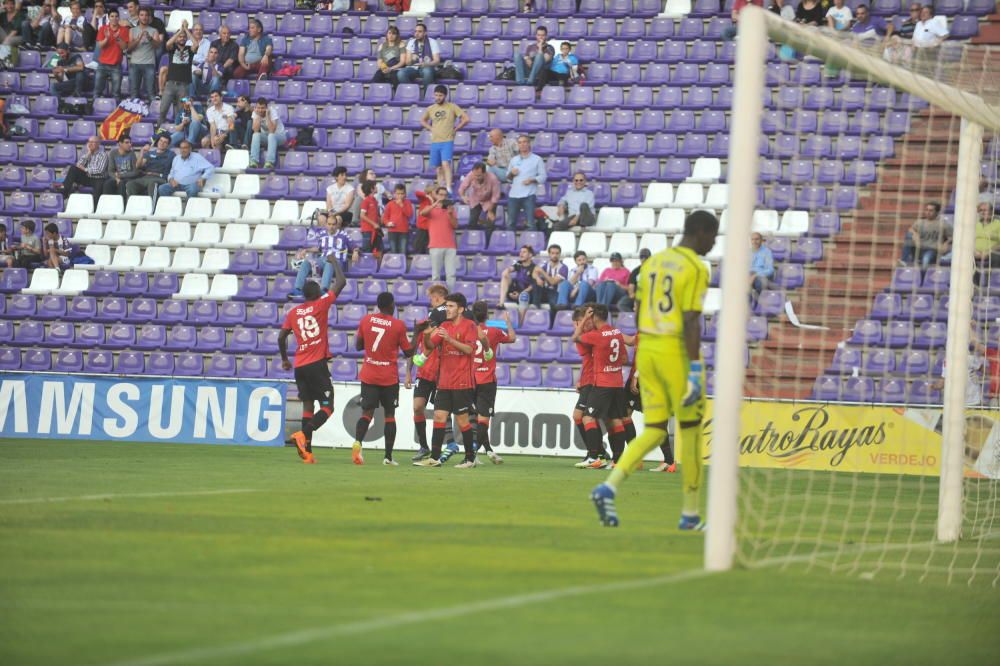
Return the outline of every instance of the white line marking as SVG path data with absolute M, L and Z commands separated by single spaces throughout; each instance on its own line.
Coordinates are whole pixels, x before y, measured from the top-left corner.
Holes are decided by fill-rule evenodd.
M 219 495 L 258 492 L 254 489 L 217 489 L 215 490 L 184 491 L 149 492 L 145 493 L 113 493 L 58 497 L 23 498 L 0 500 L 0 505 L 18 505 L 44 503 L 53 503 L 77 501 L 96 501 L 120 499 L 131 499 Z

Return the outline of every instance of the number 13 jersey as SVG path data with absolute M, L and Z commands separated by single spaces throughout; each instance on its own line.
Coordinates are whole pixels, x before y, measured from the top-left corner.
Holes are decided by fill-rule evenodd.
M 709 271 L 699 256 L 691 249 L 684 247 L 674 247 L 656 253 L 643 263 L 637 281 L 636 305 L 638 330 L 643 336 L 644 342 L 651 342 L 655 339 L 665 342 L 669 339 L 683 347 L 684 312 L 689 311 L 701 312 L 709 280 Z
M 294 364 L 296 368 L 320 361 L 325 361 L 330 358 L 328 336 L 328 321 L 329 311 L 336 299 L 336 295 L 331 291 L 313 301 L 307 302 L 292 308 L 287 314 L 282 328 L 293 331 L 297 341 L 297 349 L 295 353 Z

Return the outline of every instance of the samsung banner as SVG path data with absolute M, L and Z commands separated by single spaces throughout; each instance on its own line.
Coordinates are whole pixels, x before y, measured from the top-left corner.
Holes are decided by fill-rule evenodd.
M 0 373 L 0 437 L 26 439 L 82 439 L 160 442 L 283 446 L 285 437 L 284 423 L 285 383 L 263 381 L 235 381 L 170 378 L 108 378 L 90 375 L 63 375 Z

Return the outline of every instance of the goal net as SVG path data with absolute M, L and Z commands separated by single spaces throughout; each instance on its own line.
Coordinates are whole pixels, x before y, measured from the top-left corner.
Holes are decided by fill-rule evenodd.
M 750 6 L 740 16 L 728 170 L 729 204 L 723 224 L 727 240 L 722 279 L 723 301 L 717 338 L 714 414 L 710 428 L 708 568 L 777 566 L 814 568 L 860 576 L 889 575 L 997 586 L 1000 580 L 1000 416 L 997 395 L 1000 372 L 1000 246 L 988 252 L 995 217 L 1000 141 L 1000 52 L 948 40 L 936 47 L 918 48 L 902 39 L 805 27 Z M 748 348 L 745 323 L 751 314 L 768 318 L 768 338 Z M 760 234 L 765 252 L 750 246 L 752 234 Z

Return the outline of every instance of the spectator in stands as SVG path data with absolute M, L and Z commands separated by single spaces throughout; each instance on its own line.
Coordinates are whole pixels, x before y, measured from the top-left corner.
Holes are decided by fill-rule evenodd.
M 0 223 L 0 266 L 9 268 L 13 266 L 14 258 L 7 235 L 7 228 L 6 224 Z
M 514 56 L 515 76 L 515 83 L 523 85 L 534 85 L 545 67 L 551 62 L 554 51 L 547 43 L 548 31 L 545 26 L 540 26 L 536 29 L 534 41 L 524 41 L 519 50 Z
M 169 135 L 170 141 L 170 146 L 178 146 L 182 140 L 188 139 L 194 145 L 199 145 L 201 137 L 205 133 L 204 114 L 199 105 L 189 97 L 183 97 L 181 101 L 180 108 L 175 119 L 174 131 Z
M 406 53 L 405 46 L 402 42 L 398 28 L 391 26 L 387 31 L 385 39 L 378 45 L 377 54 L 377 63 L 378 67 L 372 79 L 372 83 L 390 83 L 394 90 L 399 82 L 399 72 L 406 64 Z
M 559 294 L 558 303 L 560 307 L 572 305 L 577 306 L 593 301 L 596 296 L 595 288 L 599 276 L 596 268 L 590 262 L 585 251 L 577 251 L 574 255 L 575 266 L 564 282 L 560 283 L 558 290 Z
M 109 20 L 105 0 L 95 0 L 91 17 L 89 21 L 90 29 L 95 37 L 102 27 L 108 24 Z M 94 56 L 99 55 L 99 48 Z
M 978 203 L 988 203 L 995 208 L 1000 206 L 1000 188 L 997 183 L 992 183 L 985 177 L 981 177 L 979 186 Z
M 735 0 L 732 7 L 731 14 L 731 25 L 725 27 L 722 32 L 722 38 L 727 41 L 733 40 L 737 33 L 737 27 L 739 14 L 745 6 L 752 4 L 763 8 L 763 0 Z
M 56 48 L 57 58 L 50 73 L 52 80 L 50 84 L 50 93 L 58 97 L 67 97 L 72 96 L 79 97 L 83 95 L 87 78 L 87 74 L 81 54 L 71 52 L 69 45 L 61 42 Z
M 988 283 L 989 275 L 992 270 L 1000 269 L 1000 217 L 997 217 L 994 209 L 989 203 L 980 203 L 977 208 L 979 221 L 976 228 L 974 256 L 976 268 L 975 283 L 985 287 Z
M 306 281 L 315 270 L 321 270 L 320 286 L 325 293 L 328 289 L 334 274 L 333 266 L 326 258 L 333 254 L 341 264 L 342 268 L 346 270 L 349 256 L 353 251 L 355 260 L 360 257 L 358 248 L 352 248 L 349 237 L 343 230 L 343 223 L 341 215 L 331 215 L 326 212 L 318 212 L 318 221 L 322 226 L 308 247 L 300 249 L 296 255 L 296 260 L 300 262 L 293 290 L 288 295 L 289 300 L 303 296 L 302 291 Z
M 774 259 L 772 251 L 764 242 L 763 236 L 757 232 L 753 232 L 750 239 L 752 251 L 750 273 L 750 286 L 756 298 L 769 284 L 775 273 Z
M 57 34 L 61 31 L 61 16 L 56 9 L 55 0 L 44 0 L 38 13 L 33 20 L 24 20 L 21 28 L 22 44 L 28 48 L 35 48 L 39 46 L 44 48 L 51 47 L 56 43 Z
M 639 252 L 640 264 L 631 271 L 626 288 L 626 295 L 619 299 L 617 306 L 620 312 L 633 312 L 635 307 L 635 301 L 639 274 L 643 263 L 651 256 L 651 251 L 647 248 L 642 248 Z
M 419 74 L 421 78 L 421 91 L 434 83 L 436 68 L 440 63 L 440 47 L 437 40 L 428 36 L 425 24 L 417 23 L 414 30 L 414 37 L 408 40 L 406 47 L 406 66 L 400 69 L 397 75 L 398 81 L 402 83 L 413 82 Z
M 537 266 L 534 260 L 535 250 L 529 245 L 525 245 L 520 248 L 517 261 L 505 268 L 501 275 L 500 290 L 500 301 L 496 307 L 503 308 L 506 301 L 513 301 L 517 303 L 522 318 L 532 299 L 532 292 L 536 285 L 533 277 Z
M 125 189 L 126 197 L 134 195 L 146 195 L 155 198 L 157 189 L 161 184 L 165 183 L 170 172 L 175 155 L 171 148 L 171 141 L 169 135 L 162 133 L 155 137 L 155 145 L 146 144 L 142 147 L 136 162 L 137 177 L 127 182 Z
M 248 26 L 248 34 L 239 41 L 238 65 L 233 71 L 232 78 L 240 79 L 248 78 L 252 75 L 256 78 L 267 75 L 271 69 L 271 61 L 273 49 L 273 44 L 271 38 L 264 34 L 263 25 L 258 19 L 250 18 Z
M 360 205 L 359 216 L 359 223 L 362 235 L 362 250 L 380 256 L 383 250 L 383 234 L 378 202 L 375 196 L 375 184 L 370 181 L 366 181 L 361 184 L 361 189 L 363 197 Z
M 983 397 L 988 396 L 990 374 L 987 353 L 987 347 L 982 341 L 975 320 L 970 323 L 969 343 L 970 351 L 968 355 L 968 376 L 964 391 L 966 407 L 974 407 L 987 404 Z M 932 389 L 939 391 L 944 390 L 947 362 L 941 365 L 941 378 L 933 383 Z
M 131 98 L 139 98 L 144 92 L 146 101 L 152 102 L 156 94 L 156 73 L 157 53 L 162 43 L 162 36 L 150 23 L 152 13 L 150 9 L 144 7 L 139 10 L 139 24 L 130 30 L 127 50 L 129 54 L 129 63 L 128 67 Z
M 892 35 L 894 27 L 891 23 L 887 24 L 880 18 L 872 16 L 867 5 L 862 4 L 855 7 L 855 19 L 851 26 L 850 30 L 858 40 L 873 40 L 883 36 L 888 37 Z
M 70 3 L 70 17 L 62 20 L 60 24 L 60 30 L 57 41 L 67 43 L 74 49 L 83 50 L 87 45 L 89 41 L 87 36 L 89 25 L 83 13 L 79 2 L 75 1 Z
M 131 180 L 138 177 L 137 160 L 130 135 L 124 133 L 118 138 L 117 149 L 110 151 L 108 162 L 108 177 L 104 182 L 102 190 L 103 194 L 126 196 L 126 184 Z
M 535 268 L 532 276 L 535 282 L 532 292 L 532 303 L 536 306 L 548 304 L 551 310 L 551 318 L 554 322 L 557 306 L 559 302 L 559 287 L 568 277 L 569 271 L 561 256 L 561 246 L 552 243 L 547 250 L 548 260 Z
M 496 209 L 501 193 L 501 187 L 499 179 L 492 173 L 488 171 L 485 163 L 479 162 L 474 165 L 472 169 L 462 180 L 458 189 L 458 194 L 464 203 L 470 207 L 469 223 L 468 228 L 473 229 L 485 229 L 488 244 L 496 219 Z
M 389 252 L 406 255 L 409 225 L 414 213 L 413 203 L 406 198 L 406 186 L 400 183 L 395 186 L 393 193 L 393 199 L 386 204 L 383 213 L 383 226 L 386 233 L 386 238 Z
M 287 134 L 276 105 L 268 103 L 266 99 L 262 97 L 257 100 L 251 120 L 251 127 L 252 137 L 250 147 L 250 164 L 252 168 L 259 164 L 261 145 L 266 143 L 266 155 L 264 169 L 273 169 L 277 160 L 277 150 L 287 142 Z
M 920 21 L 921 5 L 918 3 L 912 3 L 910 4 L 908 17 L 901 22 L 899 28 L 895 33 L 902 38 L 908 40 L 912 40 L 916 26 Z
M 416 230 L 414 235 L 413 250 L 415 254 L 427 254 L 429 241 L 429 225 L 430 221 L 427 214 L 430 210 L 434 201 L 433 192 L 426 193 L 417 189 L 414 193 L 416 200 L 416 212 L 415 224 Z
M 488 137 L 492 145 L 489 150 L 486 161 L 488 171 L 494 175 L 502 182 L 507 179 L 507 171 L 510 161 L 518 151 L 517 143 L 514 139 L 506 138 L 502 130 L 495 128 L 488 133 Z
M 443 268 L 445 280 L 449 290 L 453 290 L 455 285 L 457 268 L 457 247 L 455 232 L 458 222 L 453 200 L 449 198 L 447 190 L 442 187 L 437 187 L 434 192 L 433 202 L 425 213 L 428 218 L 428 232 L 429 238 L 428 247 L 431 264 L 431 282 L 439 282 Z
M 168 117 L 167 113 L 169 108 L 173 107 L 174 115 L 180 110 L 181 100 L 190 94 L 192 78 L 193 50 L 190 44 L 187 21 L 183 20 L 180 28 L 168 41 L 166 45 L 168 56 L 165 81 L 161 89 L 161 97 L 159 107 L 159 124 L 164 126 Z
M 231 125 L 227 142 L 226 149 L 231 148 L 248 149 L 251 137 L 253 107 L 250 100 L 249 96 L 240 94 L 237 98 L 236 104 L 234 110 L 235 119 Z
M 927 203 L 924 207 L 923 216 L 917 219 L 905 235 L 900 266 L 912 266 L 918 257 L 921 268 L 925 270 L 939 258 L 945 255 L 950 251 L 952 230 L 940 215 L 941 205 L 937 203 Z
M 202 140 L 202 146 L 206 148 L 220 148 L 229 143 L 229 134 L 234 125 L 236 119 L 235 112 L 232 106 L 223 102 L 221 91 L 213 91 L 209 97 L 209 106 L 205 113 L 205 118 L 208 125 L 208 133 Z
M 409 11 L 411 6 L 411 0 L 385 0 L 386 7 L 393 10 L 397 13 L 401 13 Z
M 231 36 L 230 30 L 225 23 L 219 27 L 218 33 L 219 37 L 215 40 L 211 42 L 210 47 L 216 48 L 218 55 L 218 59 L 219 65 L 222 71 L 222 83 L 224 83 L 233 77 L 233 73 L 239 62 L 239 44 Z
M 184 191 L 189 198 L 195 197 L 214 172 L 214 166 L 201 154 L 193 151 L 193 147 L 190 141 L 184 140 L 179 145 L 180 153 L 174 157 L 166 183 L 159 185 L 157 191 L 159 196 L 169 196 L 180 190 Z
M 199 65 L 195 65 L 192 69 L 192 82 L 189 91 L 189 96 L 197 98 L 207 96 L 213 91 L 221 90 L 223 73 L 218 58 L 218 48 L 213 46 L 208 49 L 206 59 Z
M 121 22 L 129 27 L 130 29 L 139 25 L 139 15 L 140 5 L 138 0 L 129 0 L 125 4 L 126 11 L 125 15 L 121 17 Z
M 795 17 L 795 21 L 802 24 L 816 26 L 820 26 L 825 25 L 825 19 L 827 10 L 827 6 L 819 0 L 802 0 L 796 8 Z
M 907 40 L 903 40 L 898 34 L 894 34 L 887 39 L 885 48 L 883 50 L 883 59 L 890 63 L 906 67 L 910 66 L 912 62 L 913 50 L 912 43 Z
M 795 8 L 791 3 L 784 0 L 772 0 L 771 4 L 768 6 L 768 10 L 786 20 L 793 21 L 795 20 Z
M 596 302 L 611 307 L 615 305 L 627 293 L 626 289 L 631 271 L 625 268 L 621 253 L 615 252 L 610 255 L 611 266 L 605 269 L 599 277 L 596 289 Z
M 377 175 L 373 169 L 364 169 L 357 174 L 355 189 L 355 196 L 351 207 L 352 219 L 360 219 L 360 211 L 361 203 L 366 196 L 363 192 L 362 186 L 367 182 L 371 182 L 374 187 L 374 194 L 379 210 L 380 215 L 384 209 L 384 205 L 388 198 L 385 188 L 378 180 Z
M 828 28 L 835 31 L 844 31 L 849 29 L 853 18 L 853 14 L 850 8 L 845 5 L 844 0 L 833 0 L 833 6 L 829 7 L 826 13 L 826 23 Z
M 457 132 L 470 122 L 469 116 L 458 106 L 447 100 L 448 90 L 445 85 L 437 85 L 434 90 L 434 103 L 427 108 L 421 118 L 421 125 L 431 133 L 430 166 L 436 169 L 437 184 L 446 188 L 450 195 L 453 184 L 452 162 L 454 149 L 454 140 Z
M 553 226 L 553 230 L 568 230 L 578 227 L 588 227 L 594 225 L 596 221 L 595 214 L 596 210 L 594 192 L 588 188 L 585 174 L 577 172 L 573 177 L 571 186 L 557 203 L 557 219 Z
M 95 98 L 105 94 L 105 83 L 109 76 L 111 89 L 109 96 L 118 99 L 121 93 L 121 66 L 124 50 L 128 46 L 129 38 L 129 28 L 119 23 L 117 9 L 112 8 L 108 12 L 108 24 L 101 28 L 97 36 L 97 47 L 101 51 L 97 58 L 98 64 L 95 76 Z
M 349 226 L 353 219 L 351 209 L 355 196 L 355 188 L 347 182 L 347 167 L 337 166 L 332 173 L 335 182 L 327 187 L 326 194 L 326 205 L 330 215 L 340 215 L 344 226 Z
M 190 29 L 187 45 L 191 47 L 192 53 L 192 64 L 193 68 L 200 68 L 207 59 L 211 44 L 209 40 L 204 35 L 204 31 L 203 26 L 199 23 L 195 23 Z
M 560 51 L 554 55 L 548 67 L 544 72 L 543 80 L 539 88 L 554 81 L 560 85 L 567 86 L 574 82 L 578 79 L 578 71 L 579 61 L 576 55 L 572 53 L 572 44 L 567 41 L 563 41 L 560 46 Z
M 535 219 L 535 204 L 538 185 L 545 185 L 547 178 L 545 164 L 541 157 L 531 151 L 531 141 L 528 136 L 522 135 L 517 138 L 518 154 L 511 159 L 505 179 L 511 183 L 508 198 L 506 221 L 508 228 L 516 229 L 519 214 L 524 211 L 527 227 L 538 223 Z
M 95 208 L 102 190 L 103 184 L 107 176 L 108 153 L 101 148 L 99 138 L 91 135 L 88 139 L 84 153 L 75 164 L 69 166 L 64 177 L 62 188 L 64 199 L 74 192 L 79 185 L 92 187 Z
M 14 259 L 11 267 L 30 269 L 32 265 L 43 261 L 41 240 L 36 233 L 36 223 L 31 220 L 23 220 L 20 224 L 20 242 L 10 244 L 10 251 L 14 252 Z
M 65 270 L 71 267 L 71 257 L 73 253 L 73 249 L 68 239 L 60 235 L 58 224 L 50 223 L 44 227 L 44 236 L 42 253 L 45 258 L 45 267 L 60 270 Z
M 949 35 L 946 16 L 934 16 L 932 5 L 922 5 L 920 13 L 920 19 L 914 27 L 912 42 L 917 49 L 937 49 Z

